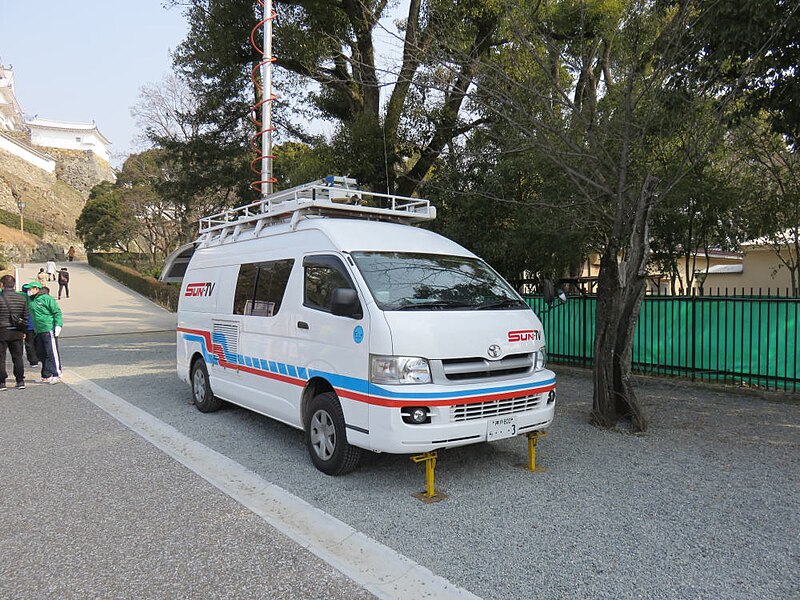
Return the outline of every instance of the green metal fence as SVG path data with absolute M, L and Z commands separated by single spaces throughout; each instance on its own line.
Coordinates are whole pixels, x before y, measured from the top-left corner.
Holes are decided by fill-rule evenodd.
M 635 372 L 658 375 L 676 376 L 707 381 L 731 383 L 769 389 L 800 391 L 800 298 L 705 296 L 676 297 L 672 296 L 646 296 L 643 302 L 634 340 L 632 363 Z M 593 362 L 593 347 L 596 300 L 594 296 L 571 297 L 566 304 L 545 312 L 542 297 L 528 297 L 527 302 L 542 320 L 549 356 L 554 362 L 590 367 Z

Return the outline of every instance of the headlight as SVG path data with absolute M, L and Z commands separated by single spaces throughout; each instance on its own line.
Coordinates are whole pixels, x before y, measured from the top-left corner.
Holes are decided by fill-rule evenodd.
M 397 356 L 376 356 L 371 356 L 370 379 L 372 383 L 393 384 L 422 384 L 431 382 L 431 376 L 428 362 L 425 358 Z
M 547 357 L 546 348 L 542 347 L 536 354 L 536 371 L 541 370 L 545 368 L 547 361 Z

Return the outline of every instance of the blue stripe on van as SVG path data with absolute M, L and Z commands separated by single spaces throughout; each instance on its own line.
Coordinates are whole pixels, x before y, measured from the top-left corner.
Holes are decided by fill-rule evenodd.
M 194 342 L 199 342 L 202 348 L 203 355 L 206 362 L 210 364 L 217 365 L 219 361 L 218 357 L 212 353 L 208 352 L 204 338 L 200 336 L 192 334 L 184 334 L 184 340 Z

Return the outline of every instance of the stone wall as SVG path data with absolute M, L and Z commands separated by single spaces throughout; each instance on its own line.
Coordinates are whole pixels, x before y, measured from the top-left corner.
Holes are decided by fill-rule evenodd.
M 18 213 L 17 199 L 25 201 L 25 217 L 35 220 L 42 224 L 47 231 L 46 238 L 51 241 L 58 237 L 64 237 L 65 241 L 76 240 L 74 229 L 76 221 L 85 203 L 85 197 L 71 186 L 52 175 L 11 154 L 0 150 L 0 208 L 13 213 Z
M 57 160 L 56 175 L 59 180 L 63 181 L 80 192 L 87 199 L 90 191 L 95 185 L 104 181 L 115 182 L 117 177 L 110 165 L 89 150 L 71 150 L 36 146 L 52 156 Z

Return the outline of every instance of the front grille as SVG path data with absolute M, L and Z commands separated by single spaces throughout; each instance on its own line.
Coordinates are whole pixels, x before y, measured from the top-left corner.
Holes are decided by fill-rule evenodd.
M 542 396 L 532 395 L 522 397 L 468 404 L 453 405 L 451 408 L 450 418 L 451 422 L 457 422 L 477 420 L 503 415 L 525 412 L 534 409 L 544 402 Z
M 449 359 L 442 360 L 442 365 L 445 377 L 449 380 L 480 379 L 484 378 L 505 376 L 527 373 L 534 367 L 533 354 L 528 353 L 507 356 L 499 360 L 491 361 L 480 357 Z

